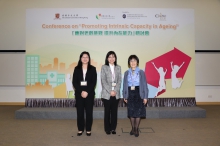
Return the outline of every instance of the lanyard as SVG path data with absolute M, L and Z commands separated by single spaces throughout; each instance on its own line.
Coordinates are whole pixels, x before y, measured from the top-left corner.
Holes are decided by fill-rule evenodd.
M 134 83 L 134 80 L 136 80 L 138 76 L 138 73 L 137 73 L 135 78 L 134 79 L 131 72 L 130 75 L 132 83 L 132 87 Z
M 115 70 L 114 72 L 115 67 L 113 67 L 113 70 L 110 68 L 112 75 L 112 81 L 116 80 L 115 79 Z

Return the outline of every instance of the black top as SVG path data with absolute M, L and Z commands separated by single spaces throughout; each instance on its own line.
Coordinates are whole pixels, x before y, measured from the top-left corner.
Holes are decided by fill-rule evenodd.
M 87 70 L 86 74 L 85 81 L 87 81 L 87 86 L 81 86 L 81 81 L 85 80 L 83 78 L 83 72 L 82 68 L 75 67 L 73 74 L 73 78 L 72 83 L 75 89 L 75 95 L 77 95 L 81 96 L 81 92 L 84 91 L 86 91 L 88 94 L 88 96 L 95 95 L 95 88 L 97 80 L 97 75 L 96 68 L 94 66 L 90 66 Z

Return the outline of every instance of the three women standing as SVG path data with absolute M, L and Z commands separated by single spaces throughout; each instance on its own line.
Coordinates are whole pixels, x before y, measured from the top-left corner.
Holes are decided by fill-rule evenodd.
M 109 51 L 106 56 L 105 61 L 105 65 L 102 66 L 101 71 L 101 81 L 102 87 L 101 96 L 103 100 L 104 104 L 104 128 L 107 135 L 111 134 L 116 134 L 117 120 L 118 104 L 120 96 L 121 78 L 121 68 L 117 63 L 117 57 L 114 51 Z
M 75 94 L 77 113 L 77 121 L 78 131 L 77 135 L 81 136 L 84 131 L 84 127 L 86 126 L 86 132 L 87 136 L 91 136 L 91 130 L 93 119 L 93 107 L 94 101 L 95 89 L 97 78 L 96 68 L 90 64 L 90 56 L 88 52 L 82 52 L 79 59 L 78 64 L 74 69 L 73 78 L 73 85 L 75 89 Z M 146 117 L 146 111 L 145 104 L 147 103 L 148 93 L 148 89 L 145 75 L 144 71 L 139 69 L 139 58 L 135 55 L 131 55 L 128 59 L 128 65 L 130 68 L 124 73 L 123 94 L 124 101 L 127 103 L 128 116 L 130 120 L 132 128 L 130 135 L 135 135 L 137 138 L 139 135 L 139 126 L 141 117 Z M 106 56 L 105 61 L 105 65 L 102 66 L 101 71 L 101 81 L 102 87 L 101 96 L 103 100 L 104 104 L 104 127 L 106 134 L 116 134 L 117 121 L 118 103 L 120 98 L 121 76 L 121 67 L 117 63 L 117 57 L 114 51 L 109 51 Z M 86 112 L 86 124 L 84 120 L 84 109 Z
M 97 80 L 97 77 L 96 68 L 90 64 L 90 54 L 87 52 L 82 52 L 80 55 L 78 63 L 74 70 L 73 76 L 73 80 L 72 82 L 75 89 L 76 108 L 77 110 L 77 121 L 78 131 L 77 136 L 81 136 L 84 131 L 85 126 L 86 128 L 86 135 L 89 136 L 91 135 L 91 130 L 93 119 L 93 108 L 95 92 L 95 88 Z M 85 124 L 84 115 L 84 109 L 86 112 L 86 122 Z
M 148 93 L 148 88 L 144 71 L 139 69 L 138 64 L 139 66 L 139 60 L 137 56 L 135 55 L 131 55 L 128 59 L 128 65 L 130 68 L 124 73 L 123 92 L 123 96 L 124 100 L 127 104 L 128 116 L 130 119 L 131 124 L 132 128 L 130 135 L 135 135 L 137 138 L 139 135 L 139 126 L 141 118 L 142 117 L 146 117 L 146 111 L 145 104 L 147 103 Z

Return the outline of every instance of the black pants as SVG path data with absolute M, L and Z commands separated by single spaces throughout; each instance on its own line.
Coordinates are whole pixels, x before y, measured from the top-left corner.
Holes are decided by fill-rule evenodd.
M 110 97 L 110 99 L 109 100 L 103 99 L 104 103 L 104 125 L 105 131 L 107 131 L 116 130 L 117 122 L 118 105 L 119 100 L 116 99 L 116 97 Z
M 81 96 L 77 96 L 79 97 L 76 97 L 76 101 L 77 115 L 77 121 L 78 131 L 84 131 L 85 126 L 86 127 L 86 131 L 91 131 L 91 129 L 93 121 L 93 108 L 94 100 L 94 96 L 89 96 L 86 98 L 82 98 Z M 86 120 L 85 122 L 84 116 L 84 112 L 86 112 Z

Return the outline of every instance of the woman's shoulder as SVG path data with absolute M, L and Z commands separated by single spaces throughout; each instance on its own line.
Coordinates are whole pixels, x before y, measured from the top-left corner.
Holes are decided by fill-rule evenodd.
M 91 70 L 96 70 L 96 67 L 92 65 L 90 65 L 89 68 Z
M 104 66 L 103 64 L 101 68 L 104 69 L 108 68 L 109 66 L 104 64 Z
M 127 75 L 129 71 L 130 70 L 126 70 L 124 73 L 124 75 Z
M 105 65 L 102 65 L 103 68 L 108 67 L 110 66 L 103 64 Z
M 121 69 L 121 66 L 120 65 L 116 65 L 116 67 Z
M 76 66 L 74 69 L 74 71 L 80 70 L 79 66 Z
M 139 71 L 139 74 L 145 74 L 145 73 L 141 68 Z
M 141 68 L 139 71 L 140 73 L 144 73 L 144 72 Z
M 96 68 L 96 67 L 92 65 L 89 66 L 94 69 Z

